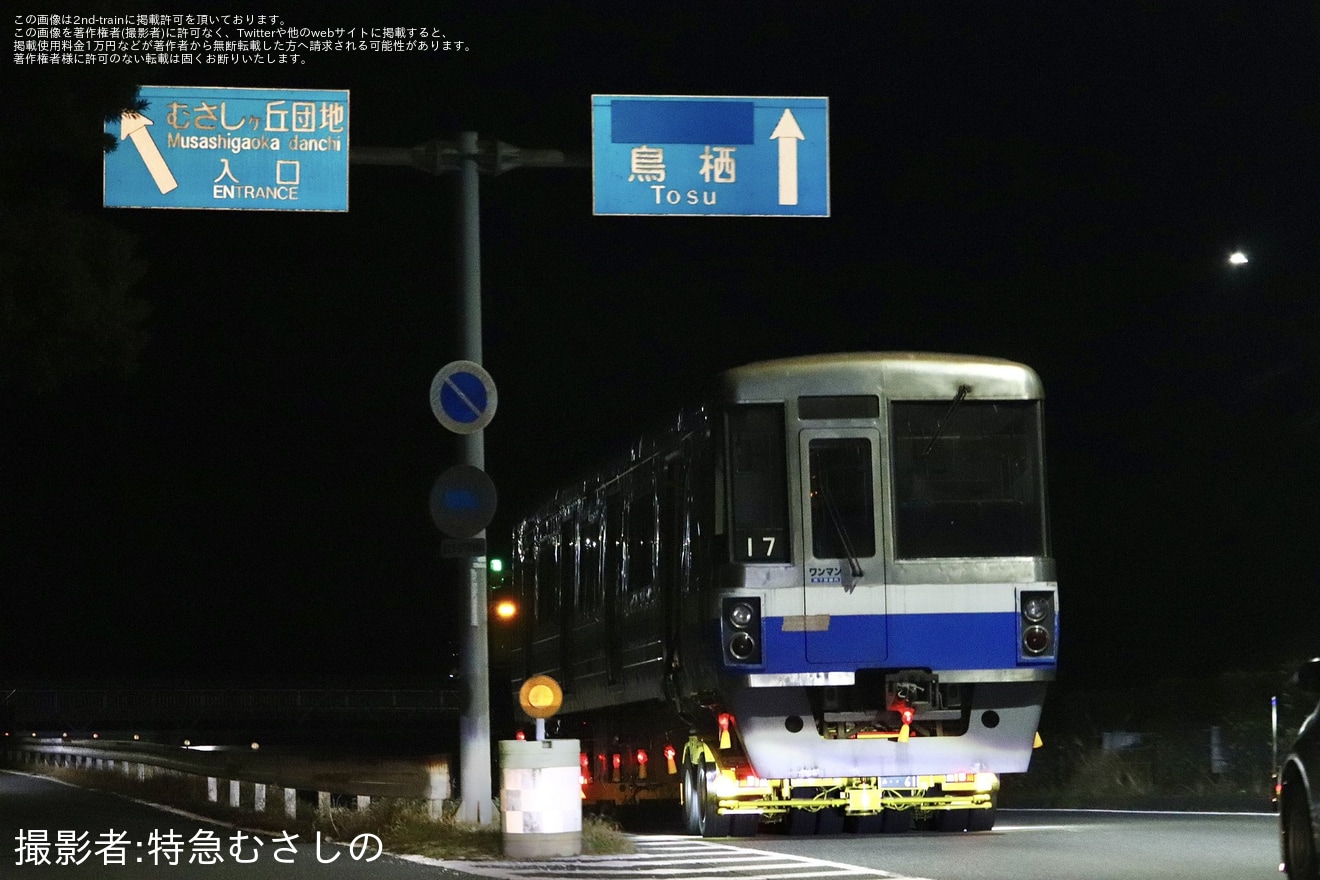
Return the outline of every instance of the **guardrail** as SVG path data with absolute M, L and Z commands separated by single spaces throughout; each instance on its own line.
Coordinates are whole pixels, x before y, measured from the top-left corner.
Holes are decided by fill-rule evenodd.
M 100 730 L 150 726 L 185 729 L 217 726 L 216 718 L 230 724 L 340 724 L 362 718 L 392 724 L 459 716 L 462 704 L 458 687 L 291 687 L 287 688 L 233 687 L 181 688 L 174 686 L 145 684 L 107 688 L 27 684 L 19 686 L 0 685 L 0 720 L 8 719 L 7 727 L 14 730 Z
M 36 739 L 5 742 L 0 749 L 8 765 L 20 767 L 35 764 L 124 774 L 142 780 L 164 773 L 206 777 L 208 800 L 219 803 L 221 790 L 226 793 L 226 804 L 236 808 L 247 800 L 242 791 L 251 786 L 251 802 L 259 813 L 265 811 L 268 790 L 278 790 L 286 817 L 295 817 L 297 791 L 316 791 L 318 808 L 328 809 L 334 795 L 355 797 L 359 809 L 367 807 L 372 798 L 398 798 L 426 800 L 432 816 L 440 816 L 443 802 L 451 797 L 450 757 L 432 756 L 415 759 L 377 758 L 324 758 L 286 751 L 203 746 L 170 746 L 139 742 L 91 740 Z

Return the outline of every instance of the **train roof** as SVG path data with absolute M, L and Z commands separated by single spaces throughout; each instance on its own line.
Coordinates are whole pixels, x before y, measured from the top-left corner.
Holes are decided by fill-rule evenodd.
M 719 377 L 726 399 L 742 400 L 773 399 L 791 381 L 794 393 L 827 394 L 840 382 L 856 383 L 859 379 L 872 383 L 889 399 L 940 399 L 954 395 L 960 385 L 969 385 L 968 399 L 1038 399 L 1044 396 L 1042 384 L 1034 370 L 1023 364 L 1000 358 L 942 353 L 908 352 L 854 352 L 811 355 L 756 362 L 727 370 Z

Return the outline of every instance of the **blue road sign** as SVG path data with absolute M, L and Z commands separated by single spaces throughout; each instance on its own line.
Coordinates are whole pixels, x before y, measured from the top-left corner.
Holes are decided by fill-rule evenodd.
M 828 105 L 827 98 L 759 97 L 596 96 L 592 96 L 594 214 L 603 215 L 829 216 Z
M 471 361 L 462 360 L 449 363 L 436 374 L 432 381 L 430 391 L 431 408 L 438 421 L 448 430 L 462 434 L 472 433 L 485 427 L 493 418 L 498 400 L 497 392 L 492 377 L 479 365 Z
M 145 86 L 138 93 L 148 103 L 142 114 L 127 114 L 106 123 L 106 132 L 119 139 L 118 149 L 105 156 L 103 198 L 105 207 L 180 208 L 190 209 L 348 211 L 349 93 L 345 90 L 320 90 Z
M 492 480 L 483 470 L 470 465 L 455 465 L 445 470 L 434 483 L 429 498 L 429 506 L 433 520 L 440 531 L 452 538 L 461 539 L 472 538 L 487 527 L 493 517 L 497 504 L 497 492 Z

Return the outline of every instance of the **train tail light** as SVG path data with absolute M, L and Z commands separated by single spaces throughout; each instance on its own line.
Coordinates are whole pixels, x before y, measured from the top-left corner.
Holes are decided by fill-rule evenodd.
M 901 726 L 897 738 L 897 742 L 908 742 L 910 737 L 910 727 L 915 715 L 914 709 L 902 698 L 898 698 L 889 706 L 890 710 L 898 713 L 901 721 Z
M 1028 660 L 1043 659 L 1052 659 L 1055 653 L 1056 631 L 1055 594 L 1050 591 L 1023 591 L 1019 596 L 1020 630 L 1019 658 Z
M 668 775 L 677 775 L 676 758 L 676 749 L 671 745 L 664 746 L 664 753 L 666 760 Z
M 725 666 L 759 666 L 763 663 L 761 621 L 761 606 L 759 597 L 732 596 L 724 598 L 722 603 L 721 634 Z

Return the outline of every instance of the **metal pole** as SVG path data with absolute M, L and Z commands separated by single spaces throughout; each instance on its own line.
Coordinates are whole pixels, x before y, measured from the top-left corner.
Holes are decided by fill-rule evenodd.
M 468 625 L 464 627 L 460 664 L 462 679 L 468 692 L 469 704 L 460 721 L 460 800 L 459 819 L 488 825 L 494 821 L 491 772 L 491 728 L 490 719 L 486 556 L 471 558 L 468 574 Z M 478 142 L 476 132 L 461 132 L 459 138 L 459 194 L 458 203 L 460 312 L 463 346 L 460 358 L 480 364 L 482 355 L 478 167 Z M 462 436 L 462 462 L 484 470 L 484 443 L 482 430 Z M 485 538 L 485 531 L 476 537 Z

